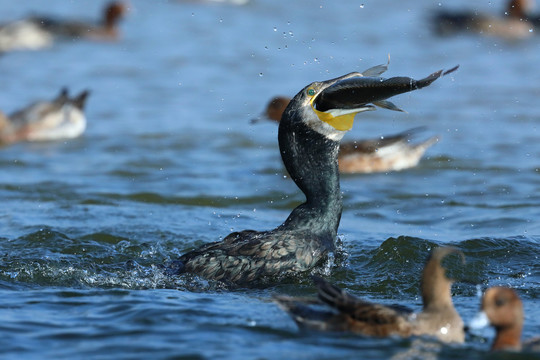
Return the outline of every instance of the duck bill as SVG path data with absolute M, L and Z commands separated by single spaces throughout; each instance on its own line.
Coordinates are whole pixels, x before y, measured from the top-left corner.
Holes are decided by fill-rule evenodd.
M 481 329 L 486 327 L 490 325 L 490 323 L 486 313 L 484 311 L 480 311 L 473 317 L 469 323 L 469 327 L 472 329 Z

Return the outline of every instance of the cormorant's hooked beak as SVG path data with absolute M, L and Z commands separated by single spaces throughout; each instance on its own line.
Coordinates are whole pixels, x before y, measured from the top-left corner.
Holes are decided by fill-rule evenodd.
M 355 115 L 360 112 L 374 110 L 376 106 L 396 111 L 404 111 L 386 99 L 396 95 L 425 87 L 429 85 L 437 79 L 454 71 L 459 67 L 459 65 L 447 71 L 440 70 L 422 79 L 418 80 L 407 77 L 395 77 L 387 79 L 379 77 L 365 76 L 359 73 L 355 76 L 345 76 L 343 80 L 339 80 L 324 89 L 316 96 L 311 100 L 311 105 L 320 120 L 329 124 L 338 130 L 344 131 L 351 130 Z

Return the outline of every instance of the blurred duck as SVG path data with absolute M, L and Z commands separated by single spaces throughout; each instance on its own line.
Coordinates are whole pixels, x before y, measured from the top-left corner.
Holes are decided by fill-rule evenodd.
M 37 50 L 49 47 L 53 44 L 53 37 L 51 33 L 43 29 L 32 21 L 26 20 L 21 20 L 14 22 L 0 25 L 0 53 L 21 50 Z
M 523 345 L 521 342 L 521 336 L 524 319 L 523 305 L 517 293 L 512 289 L 505 287 L 493 287 L 486 290 L 483 296 L 481 306 L 481 311 L 470 323 L 470 328 L 480 328 L 490 325 L 494 327 L 496 332 L 496 336 L 491 348 L 493 350 L 504 350 L 523 351 L 540 352 L 540 338 L 535 338 L 525 342 Z
M 397 305 L 386 305 L 368 302 L 355 297 L 319 277 L 312 277 L 318 289 L 318 300 L 314 299 L 308 300 L 300 298 L 277 296 L 276 301 L 279 306 L 290 314 L 299 327 L 319 331 L 343 331 L 378 337 L 397 336 L 406 337 L 424 335 L 433 336 L 444 342 L 451 342 L 462 343 L 464 339 L 464 323 L 452 304 L 451 289 L 452 281 L 446 277 L 445 270 L 441 265 L 442 258 L 452 253 L 460 254 L 464 261 L 464 256 L 462 252 L 454 248 L 446 247 L 440 247 L 432 250 L 423 270 L 421 281 L 421 291 L 423 303 L 423 308 L 421 312 L 415 313 L 405 307 Z M 326 305 L 327 309 L 320 307 Z
M 503 16 L 496 16 L 478 13 L 477 11 L 461 11 L 457 12 L 445 11 L 440 11 L 435 14 L 433 18 L 433 23 L 436 33 L 444 36 L 451 35 L 462 32 L 481 34 L 503 38 L 510 40 L 517 40 L 527 38 L 534 34 L 534 21 L 529 21 L 527 13 L 531 7 L 531 0 L 510 0 Z
M 250 3 L 250 0 L 199 0 L 200 1 L 204 3 L 209 3 L 229 5 L 241 6 L 246 5 Z M 176 1 L 183 2 L 193 2 L 198 0 L 196 0 L 178 0 Z
M 419 143 L 411 143 L 412 136 L 424 128 L 414 128 L 395 135 L 384 136 L 380 138 L 358 140 L 342 143 L 340 147 L 339 158 L 339 170 L 342 174 L 365 173 L 396 171 L 416 167 L 427 149 L 438 141 L 438 137 L 434 136 L 426 140 Z M 283 96 L 275 96 L 268 104 L 263 117 L 279 122 L 283 113 L 290 101 L 290 98 Z
M 119 36 L 118 24 L 127 11 L 127 7 L 125 3 L 117 1 L 112 1 L 104 8 L 101 22 L 97 23 L 92 23 L 74 20 L 66 20 L 41 16 L 34 16 L 29 20 L 54 36 L 73 38 L 83 38 L 95 40 L 116 40 Z
M 531 13 L 531 11 L 534 7 L 534 0 L 512 0 L 510 6 L 511 7 L 517 9 L 515 13 L 516 15 L 521 17 L 526 20 L 534 26 L 534 31 L 540 31 L 540 14 L 536 13 L 536 14 Z
M 377 76 L 388 68 L 384 65 L 378 65 L 361 73 L 355 72 L 333 79 L 313 82 L 299 91 L 289 104 L 280 121 L 278 133 L 279 148 L 283 163 L 291 178 L 306 197 L 306 201 L 294 208 L 285 221 L 274 229 L 265 231 L 245 230 L 231 233 L 221 241 L 205 244 L 182 255 L 164 270 L 169 275 L 190 274 L 232 285 L 247 285 L 265 283 L 305 273 L 322 264 L 335 249 L 335 242 L 343 208 L 340 186 L 337 156 L 341 139 L 352 128 L 356 114 L 366 111 L 375 110 L 377 106 L 394 110 L 398 108 L 386 99 L 393 96 L 426 87 L 441 77 L 457 69 L 456 67 L 446 71 L 440 70 L 422 79 L 417 80 L 407 77 L 396 77 L 385 79 Z
M 17 50 L 37 50 L 50 47 L 56 38 L 78 38 L 96 40 L 114 40 L 119 37 L 118 24 L 119 20 L 123 17 L 127 10 L 126 4 L 120 2 L 112 2 L 104 9 L 103 18 L 100 24 L 87 23 L 80 21 L 55 19 L 44 16 L 33 16 L 27 19 L 20 20 L 2 25 L 0 25 L 0 52 L 5 52 Z
M 0 144 L 9 144 L 21 141 L 50 141 L 54 140 L 75 138 L 81 135 L 86 129 L 86 119 L 84 113 L 84 107 L 89 91 L 85 90 L 73 98 L 69 98 L 68 91 L 64 88 L 57 97 L 51 101 L 42 101 L 36 102 L 8 116 L 6 116 L 0 113 Z

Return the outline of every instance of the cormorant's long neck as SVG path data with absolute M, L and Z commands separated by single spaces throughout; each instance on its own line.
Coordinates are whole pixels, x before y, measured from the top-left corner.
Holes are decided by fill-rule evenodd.
M 283 118 L 280 124 L 278 138 L 282 159 L 289 174 L 293 180 L 306 196 L 306 202 L 295 208 L 281 228 L 292 228 L 296 229 L 307 228 L 314 232 L 322 232 L 329 231 L 336 236 L 342 212 L 342 200 L 340 191 L 338 162 L 337 157 L 339 149 L 339 141 L 332 140 L 311 129 L 301 121 L 288 121 Z

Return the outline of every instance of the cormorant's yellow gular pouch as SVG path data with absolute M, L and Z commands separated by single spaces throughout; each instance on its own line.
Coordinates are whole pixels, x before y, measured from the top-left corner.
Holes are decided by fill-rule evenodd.
M 375 110 L 374 106 L 363 104 L 358 108 L 331 108 L 325 111 L 319 111 L 314 102 L 318 95 L 315 88 L 308 88 L 306 91 L 306 95 L 311 98 L 310 105 L 314 112 L 320 120 L 328 124 L 338 131 L 347 131 L 351 129 L 353 125 L 355 115 L 360 112 L 372 110 Z M 356 76 L 362 76 L 359 72 Z M 354 76 L 355 73 L 349 75 Z
M 358 109 L 331 109 L 325 112 L 322 112 L 316 109 L 313 105 L 313 99 L 311 104 L 314 111 L 320 120 L 330 125 L 337 130 L 342 131 L 347 131 L 351 129 L 353 125 L 355 115 L 360 112 L 372 110 L 376 109 L 373 107 L 365 107 Z

